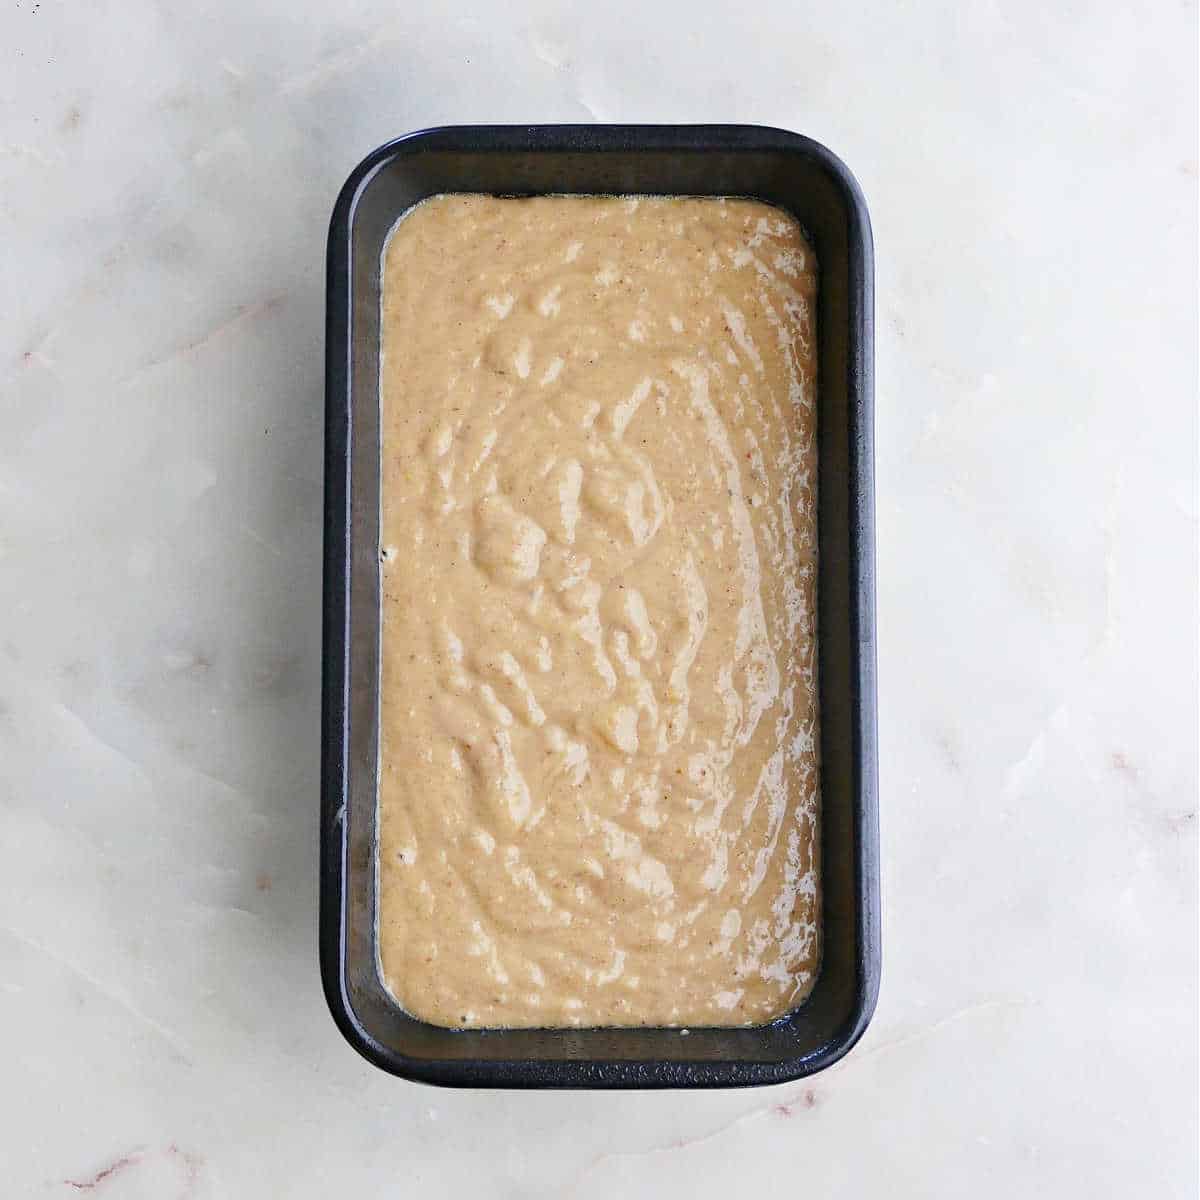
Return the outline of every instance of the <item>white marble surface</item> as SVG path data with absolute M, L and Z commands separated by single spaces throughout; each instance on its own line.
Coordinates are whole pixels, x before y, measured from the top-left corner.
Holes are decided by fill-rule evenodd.
M 1195 1195 L 1197 1078 L 1196 13 L 1189 4 L 765 4 L 765 14 L 703 2 L 479 5 L 131 0 L 10 0 L 0 11 L 0 1183 L 4 1197 L 535 1197 L 801 1195 L 828 1197 L 1185 1197 Z M 817 136 L 852 164 L 872 205 L 878 256 L 878 536 L 885 979 L 875 1024 L 847 1061 L 809 1082 L 758 1092 L 640 1095 L 449 1093 L 386 1078 L 352 1054 L 328 1017 L 317 981 L 315 943 L 324 229 L 338 185 L 361 155 L 390 136 L 436 122 L 637 120 L 769 122 Z

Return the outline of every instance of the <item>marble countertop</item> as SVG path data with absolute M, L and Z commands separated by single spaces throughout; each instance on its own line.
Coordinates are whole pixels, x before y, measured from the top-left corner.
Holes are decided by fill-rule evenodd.
M 737 16 L 716 3 L 433 5 L 121 1 L 85 5 L 11 0 L 0 13 L 0 1056 L 0 1189 L 6 1197 L 471 1197 L 731 1196 L 791 1190 L 820 1197 L 1194 1196 L 1197 1177 L 1197 591 L 1196 14 L 1193 4 L 1056 6 L 1030 3 L 767 4 Z M 867 1037 L 843 1063 L 809 1081 L 762 1091 L 622 1095 L 446 1092 L 387 1078 L 349 1050 L 328 1016 L 317 980 L 315 940 L 322 470 L 323 237 L 339 182 L 375 144 L 423 125 L 476 121 L 743 121 L 781 125 L 821 139 L 849 162 L 869 198 L 877 246 L 879 693 L 885 956 L 882 999 Z

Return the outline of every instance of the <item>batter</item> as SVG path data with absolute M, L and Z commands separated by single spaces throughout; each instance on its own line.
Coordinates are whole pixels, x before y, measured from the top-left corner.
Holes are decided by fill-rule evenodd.
M 818 963 L 818 732 L 816 646 L 815 258 L 798 225 L 781 211 L 746 199 L 442 196 L 425 201 L 399 221 L 384 252 L 382 331 L 382 656 L 378 942 L 386 985 L 408 1013 L 443 1027 L 748 1025 L 767 1022 L 793 1009 L 810 990 Z

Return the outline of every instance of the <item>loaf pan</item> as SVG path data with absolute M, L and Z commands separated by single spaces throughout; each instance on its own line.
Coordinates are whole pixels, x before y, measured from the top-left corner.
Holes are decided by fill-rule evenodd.
M 746 126 L 592 126 L 442 127 L 405 136 L 376 149 L 352 172 L 335 204 L 328 240 L 321 835 L 319 943 L 324 990 L 335 1021 L 351 1044 L 375 1065 L 400 1076 L 443 1085 L 606 1088 L 704 1087 L 770 1084 L 810 1075 L 842 1057 L 862 1034 L 875 1006 L 880 970 L 877 848 L 873 548 L 873 265 L 869 222 L 862 195 L 845 165 L 820 144 L 791 132 Z M 448 192 L 715 195 L 751 197 L 779 206 L 800 220 L 818 258 L 819 656 L 822 773 L 820 811 L 823 958 L 814 988 L 799 1008 L 769 1025 L 750 1028 L 445 1029 L 418 1021 L 400 1009 L 382 985 L 377 946 L 375 881 L 380 629 L 379 505 L 380 501 L 379 376 L 381 253 L 386 236 L 402 212 L 429 195 Z

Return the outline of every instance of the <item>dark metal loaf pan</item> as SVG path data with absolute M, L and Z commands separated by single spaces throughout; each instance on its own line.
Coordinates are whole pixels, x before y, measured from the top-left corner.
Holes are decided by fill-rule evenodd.
M 328 242 L 326 441 L 320 920 L 321 971 L 329 1006 L 344 1035 L 368 1060 L 397 1075 L 441 1084 L 528 1087 L 700 1087 L 774 1083 L 808 1075 L 839 1059 L 862 1034 L 875 1005 L 880 967 L 877 852 L 872 474 L 873 310 L 872 250 L 868 217 L 859 189 L 843 164 L 820 144 L 789 132 L 742 126 L 523 126 L 442 128 L 413 134 L 378 148 L 353 171 L 336 202 Z M 381 249 L 396 218 L 421 198 L 444 192 L 735 195 L 762 199 L 794 213 L 814 243 L 819 265 L 819 648 L 822 772 L 821 814 L 822 962 L 815 988 L 801 1007 L 773 1024 L 756 1028 L 628 1029 L 447 1030 L 416 1021 L 395 1006 L 380 980 L 375 929 L 375 866 L 379 649 L 379 334 Z

